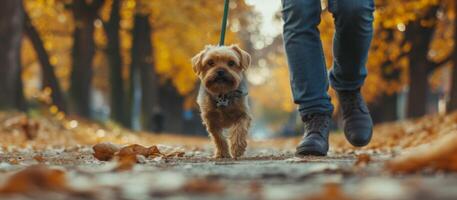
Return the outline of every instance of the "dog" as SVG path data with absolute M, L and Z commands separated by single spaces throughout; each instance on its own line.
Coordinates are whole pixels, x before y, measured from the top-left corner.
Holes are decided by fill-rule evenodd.
M 197 103 L 200 107 L 201 117 L 206 128 L 215 146 L 214 158 L 237 158 L 243 155 L 247 146 L 247 137 L 251 122 L 252 117 L 249 111 L 246 86 L 244 80 L 244 73 L 251 63 L 251 56 L 237 45 L 225 46 L 218 46 L 208 45 L 202 51 L 191 59 L 193 70 L 199 78 L 201 83 L 197 99 Z M 228 139 L 223 135 L 223 131 L 228 131 Z

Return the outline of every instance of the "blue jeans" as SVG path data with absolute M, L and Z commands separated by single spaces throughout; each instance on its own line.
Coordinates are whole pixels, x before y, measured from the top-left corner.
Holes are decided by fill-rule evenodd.
M 373 19 L 374 4 L 373 0 L 329 0 L 329 10 L 333 15 L 336 30 L 333 42 L 333 66 L 328 79 L 324 56 L 318 28 L 321 12 L 320 0 L 282 0 L 284 27 L 283 32 L 284 41 L 290 72 L 291 85 L 294 101 L 299 106 L 299 110 L 302 116 L 314 113 L 327 113 L 331 114 L 334 110 L 327 92 L 329 84 L 337 91 L 352 90 L 357 90 L 362 86 L 367 75 L 366 64 L 368 52 L 373 34 Z

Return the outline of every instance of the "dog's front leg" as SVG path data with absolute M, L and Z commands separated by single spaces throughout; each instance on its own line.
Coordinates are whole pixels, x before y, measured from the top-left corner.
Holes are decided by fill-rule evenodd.
M 214 158 L 230 158 L 230 155 L 228 150 L 228 146 L 226 140 L 222 134 L 222 128 L 216 127 L 213 125 L 212 127 L 211 123 L 208 123 L 207 126 L 207 130 L 209 133 L 215 146 Z
M 235 123 L 232 127 L 231 126 L 229 139 L 230 143 L 230 151 L 233 158 L 237 158 L 243 155 L 246 149 L 247 145 L 247 136 L 249 129 L 251 121 L 251 118 L 248 116 L 244 116 L 246 117 L 241 118 L 239 122 L 240 123 Z

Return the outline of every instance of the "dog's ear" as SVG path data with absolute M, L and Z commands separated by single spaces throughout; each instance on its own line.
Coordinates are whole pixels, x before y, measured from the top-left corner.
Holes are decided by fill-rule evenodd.
M 191 59 L 193 71 L 198 75 L 200 75 L 202 66 L 203 66 L 203 59 L 206 52 L 213 46 L 209 45 L 206 45 L 205 48 Z
M 231 45 L 231 47 L 238 55 L 240 59 L 240 63 L 241 67 L 245 70 L 250 66 L 251 62 L 251 56 L 247 52 L 243 50 L 237 45 Z

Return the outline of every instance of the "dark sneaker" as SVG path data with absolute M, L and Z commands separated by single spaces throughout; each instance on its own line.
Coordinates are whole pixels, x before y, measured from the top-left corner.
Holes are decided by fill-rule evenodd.
M 353 91 L 337 91 L 338 98 L 343 112 L 343 122 L 344 132 L 347 140 L 353 145 L 359 147 L 367 145 L 370 141 L 372 136 L 373 123 L 368 109 L 366 104 L 359 90 Z
M 305 125 L 304 130 L 304 136 L 300 143 L 296 149 L 296 156 L 305 156 L 310 155 L 319 156 L 323 156 L 327 155 L 327 152 L 329 148 L 328 140 L 330 124 L 331 119 L 331 115 L 327 114 L 311 114 L 303 117 L 302 119 Z

